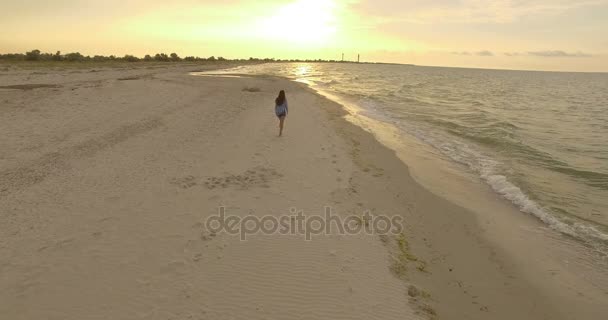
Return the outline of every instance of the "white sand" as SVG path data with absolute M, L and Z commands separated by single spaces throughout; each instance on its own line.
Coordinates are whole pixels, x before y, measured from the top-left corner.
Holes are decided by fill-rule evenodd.
M 311 92 L 302 85 L 273 78 L 217 78 L 188 76 L 193 67 L 158 69 L 106 70 L 99 72 L 22 71 L 6 73 L 0 77 L 0 86 L 23 84 L 48 84 L 57 86 L 29 90 L 0 88 L 0 319 L 421 319 L 437 317 L 445 319 L 572 319 L 573 314 L 582 319 L 599 319 L 605 310 L 602 297 L 581 301 L 543 291 L 525 280 L 518 269 L 501 260 L 501 252 L 478 238 L 476 220 L 466 211 L 424 190 L 409 177 L 406 165 L 370 135 L 343 120 L 341 107 Z M 321 235 L 308 242 L 299 236 L 251 235 L 246 242 L 222 232 L 214 236 L 204 231 L 204 219 L 216 213 L 218 206 L 225 206 L 229 215 L 287 215 L 291 206 L 312 214 L 322 214 L 325 205 L 344 215 L 371 209 L 375 214 L 402 215 L 407 221 L 408 260 L 403 258 L 397 237 Z M 290 106 L 284 137 L 277 138 L 277 120 L 273 114 L 273 100 L 279 89 L 286 89 Z M 423 292 L 414 298 L 407 294 L 409 285 L 416 285 Z M 245 87 L 261 89 L 257 92 L 242 91 Z

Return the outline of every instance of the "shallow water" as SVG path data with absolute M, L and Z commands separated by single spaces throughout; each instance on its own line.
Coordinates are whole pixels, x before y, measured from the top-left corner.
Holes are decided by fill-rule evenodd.
M 582 241 L 604 254 L 608 253 L 608 73 L 569 73 L 467 69 L 375 64 L 290 63 L 247 66 L 228 70 L 227 73 L 279 75 L 307 83 L 317 89 L 352 101 L 363 111 L 363 115 L 377 121 L 391 124 L 403 132 L 434 148 L 444 157 L 459 164 L 467 171 L 476 175 L 496 192 L 511 202 L 523 212 L 532 214 L 552 228 Z

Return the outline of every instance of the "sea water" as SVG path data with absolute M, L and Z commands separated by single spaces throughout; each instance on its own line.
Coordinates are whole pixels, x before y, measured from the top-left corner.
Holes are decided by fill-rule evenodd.
M 363 116 L 393 126 L 409 137 L 413 137 L 472 174 L 523 212 L 534 216 L 554 230 L 582 241 L 604 256 L 608 253 L 608 74 L 522 71 L 431 67 L 385 64 L 327 63 L 274 63 L 240 67 L 226 71 L 230 73 L 276 75 L 307 83 L 317 90 L 355 102 Z

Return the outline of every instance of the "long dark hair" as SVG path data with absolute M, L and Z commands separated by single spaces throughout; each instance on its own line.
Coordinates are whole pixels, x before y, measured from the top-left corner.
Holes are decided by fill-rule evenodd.
M 278 97 L 275 100 L 275 102 L 277 106 L 282 105 L 285 101 L 286 99 L 284 90 L 281 90 L 279 93 Z

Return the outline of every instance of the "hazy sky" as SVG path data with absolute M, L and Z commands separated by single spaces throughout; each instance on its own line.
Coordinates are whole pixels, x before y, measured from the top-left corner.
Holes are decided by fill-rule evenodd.
M 589 71 L 608 71 L 608 0 L 303 0 L 178 0 L 174 1 L 142 0 L 121 0 L 87 1 L 65 0 L 42 1 L 22 0 L 0 0 L 0 52 L 22 52 L 36 48 L 45 51 L 80 52 L 84 54 L 134 54 L 139 56 L 160 52 L 207 57 L 211 55 L 238 58 L 258 57 L 339 59 L 342 52 L 352 60 L 360 53 L 363 61 L 378 61 L 451 66 L 521 69 Z

